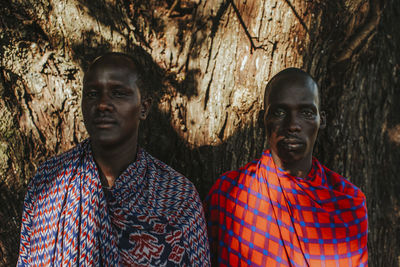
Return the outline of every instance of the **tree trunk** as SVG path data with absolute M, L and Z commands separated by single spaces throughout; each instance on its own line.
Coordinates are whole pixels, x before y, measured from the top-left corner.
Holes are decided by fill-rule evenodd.
M 156 100 L 149 118 L 141 127 L 141 145 L 154 155 L 190 178 L 204 197 L 216 178 L 225 171 L 235 169 L 257 157 L 266 146 L 265 133 L 258 117 L 263 104 L 263 95 L 267 81 L 276 73 L 285 67 L 296 66 L 308 71 L 318 80 L 321 89 L 322 105 L 328 116 L 328 127 L 320 134 L 315 154 L 328 167 L 346 176 L 367 194 L 369 214 L 369 249 L 371 266 L 400 266 L 400 182 L 396 175 L 400 172 L 400 95 L 398 91 L 400 72 L 400 31 L 396 30 L 400 7 L 399 1 L 359 0 L 332 1 L 272 0 L 259 1 L 253 0 L 139 0 L 61 1 L 5 0 L 0 3 L 1 19 L 0 147 L 0 232 L 0 264 L 14 264 L 18 254 L 19 230 L 23 198 L 27 183 L 37 167 L 46 158 L 65 151 L 87 137 L 80 112 L 80 100 L 83 71 L 91 60 L 105 51 L 116 50 L 133 54 L 142 60 L 153 74 L 152 92 Z

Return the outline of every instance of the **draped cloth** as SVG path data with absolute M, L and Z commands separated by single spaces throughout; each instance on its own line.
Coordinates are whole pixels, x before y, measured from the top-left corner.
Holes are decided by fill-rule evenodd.
M 364 194 L 355 186 L 343 177 L 320 164 L 317 159 L 313 158 L 311 170 L 306 178 L 293 177 L 275 165 L 269 150 L 265 150 L 260 159 L 249 163 L 237 171 L 228 172 L 222 175 L 213 186 L 205 200 L 212 264 L 222 266 L 363 266 L 367 266 L 368 257 L 367 246 L 367 219 L 366 200 Z
M 190 181 L 139 147 L 136 159 L 116 180 L 115 185 L 110 189 L 102 188 L 97 168 L 92 156 L 89 140 L 86 140 L 73 149 L 49 160 L 40 166 L 36 174 L 29 184 L 24 204 L 21 232 L 20 252 L 17 266 L 209 266 L 209 251 L 203 209 L 196 190 Z

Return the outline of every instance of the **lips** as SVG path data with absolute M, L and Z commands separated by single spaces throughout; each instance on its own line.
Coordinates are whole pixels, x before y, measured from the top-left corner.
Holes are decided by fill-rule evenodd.
M 108 128 L 112 127 L 116 124 L 116 120 L 112 118 L 108 117 L 98 117 L 93 120 L 93 124 L 98 128 Z
M 305 142 L 298 138 L 294 138 L 290 137 L 288 138 L 284 138 L 279 142 L 283 148 L 284 148 L 289 151 L 295 151 L 301 149 L 305 146 Z

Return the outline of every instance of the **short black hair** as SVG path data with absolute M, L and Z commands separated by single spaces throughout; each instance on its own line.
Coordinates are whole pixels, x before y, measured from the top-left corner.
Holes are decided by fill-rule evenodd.
M 90 63 L 86 73 L 89 72 L 92 67 L 99 61 L 106 58 L 111 57 L 117 57 L 122 58 L 126 60 L 131 63 L 132 71 L 135 71 L 138 76 L 137 84 L 141 94 L 146 97 L 151 95 L 154 92 L 152 83 L 154 80 L 153 73 L 137 58 L 129 54 L 121 52 L 116 52 L 107 52 L 102 55 L 97 57 Z
M 317 83 L 313 77 L 308 73 L 298 68 L 294 67 L 289 67 L 279 72 L 271 78 L 269 82 L 267 84 L 265 89 L 264 100 L 264 110 L 266 107 L 266 101 L 269 96 L 269 95 L 274 84 L 274 83 L 284 76 L 289 75 L 291 75 L 299 77 L 304 77 L 312 80 L 315 84 L 317 88 L 318 104 L 319 108 L 320 106 L 320 96 L 319 87 Z

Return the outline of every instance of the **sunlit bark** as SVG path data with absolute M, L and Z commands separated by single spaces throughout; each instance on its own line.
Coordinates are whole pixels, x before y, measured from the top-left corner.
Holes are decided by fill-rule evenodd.
M 204 197 L 216 177 L 229 169 L 235 169 L 259 155 L 266 146 L 263 129 L 258 117 L 262 105 L 263 91 L 268 80 L 282 68 L 292 66 L 301 67 L 315 76 L 321 86 L 322 104 L 328 115 L 328 127 L 321 134 L 316 150 L 318 157 L 329 167 L 347 176 L 367 193 L 370 223 L 370 266 L 395 266 L 399 264 L 400 237 L 400 183 L 397 175 L 400 171 L 400 120 L 399 103 L 400 52 L 398 48 L 400 33 L 396 27 L 400 6 L 398 1 L 358 0 L 347 1 L 255 0 L 141 0 L 61 1 L 8 0 L 0 2 L 1 14 L 0 53 L 1 57 L 0 110 L 0 199 L 0 265 L 14 263 L 16 258 L 21 207 L 27 182 L 41 161 L 50 156 L 66 150 L 86 137 L 80 111 L 80 93 L 83 70 L 94 57 L 109 49 L 132 53 L 140 57 L 154 74 L 153 91 L 156 100 L 150 117 L 141 127 L 141 144 L 153 154 L 190 178 Z

